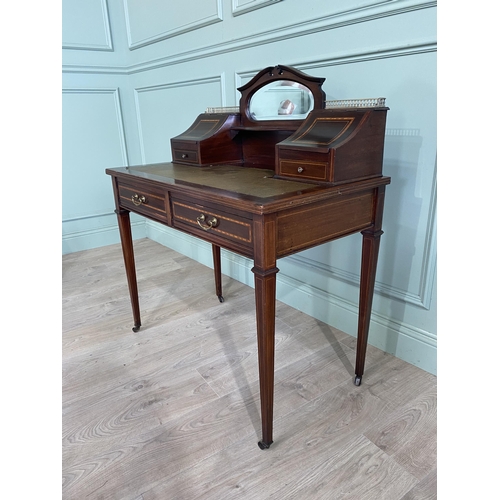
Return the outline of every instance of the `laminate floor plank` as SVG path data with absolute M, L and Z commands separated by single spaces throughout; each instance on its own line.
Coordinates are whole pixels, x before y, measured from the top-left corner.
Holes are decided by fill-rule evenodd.
M 437 418 L 437 393 L 426 392 L 417 396 L 410 403 L 395 410 L 389 419 L 385 419 L 384 422 L 377 423 L 364 433 L 374 444 L 391 456 L 413 474 L 417 478 L 422 479 L 436 468 L 437 454 L 436 444 L 437 438 L 436 422 Z
M 388 418 L 391 413 L 390 406 L 370 394 L 368 390 L 361 391 L 353 385 L 350 379 L 341 385 L 303 405 L 287 408 L 288 412 L 284 411 L 283 396 L 277 398 L 276 405 L 281 409 L 275 421 L 277 439 L 270 449 L 260 457 L 256 455 L 255 436 L 250 436 L 242 442 L 238 442 L 195 466 L 194 470 L 184 471 L 176 481 L 168 481 L 143 494 L 145 499 L 156 498 L 201 498 L 209 500 L 221 498 L 312 498 L 400 498 L 419 481 L 391 458 L 362 435 L 367 422 Z M 366 455 L 374 456 L 375 463 L 363 470 Z M 170 488 L 175 484 L 183 484 L 183 496 L 173 496 L 178 491 Z M 380 491 L 389 491 L 391 496 L 380 496 Z M 351 464 L 347 473 L 343 466 L 350 460 Z M 189 477 L 199 477 L 198 481 L 189 481 Z M 374 477 L 366 478 L 371 472 L 375 472 Z M 367 479 L 373 480 L 368 489 Z M 323 490 L 325 482 L 330 485 Z M 277 387 L 277 396 L 282 393 Z M 359 443 L 353 446 L 352 441 Z
M 434 469 L 421 481 L 404 496 L 401 500 L 433 500 L 437 498 L 436 494 L 437 488 L 437 471 L 438 470 Z
M 436 377 L 368 345 L 366 372 L 361 387 L 353 386 L 356 339 L 281 303 L 277 302 L 274 443 L 270 449 L 262 452 L 256 445 L 261 433 L 254 290 L 224 276 L 223 291 L 226 301 L 220 304 L 215 294 L 212 270 L 145 238 L 134 243 L 143 328 L 132 333 L 132 316 L 120 244 L 63 256 L 63 387 L 63 418 L 62 455 L 63 499 L 175 500 L 266 499 L 366 499 L 411 500 L 436 498 Z

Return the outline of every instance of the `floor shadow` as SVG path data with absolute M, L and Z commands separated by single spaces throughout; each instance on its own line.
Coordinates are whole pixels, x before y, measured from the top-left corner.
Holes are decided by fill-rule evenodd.
M 246 409 L 250 420 L 257 434 L 260 440 L 261 428 L 261 423 L 260 404 L 255 399 L 255 394 L 252 392 L 250 383 L 240 362 L 231 362 L 230 367 L 233 377 L 236 382 L 237 390 Z M 217 331 L 219 338 L 223 346 L 224 356 L 230 360 L 241 350 L 236 344 L 233 339 L 233 335 L 236 333 L 233 328 L 227 327 Z
M 349 360 L 347 354 L 351 349 L 347 346 L 339 341 L 336 336 L 334 330 L 326 324 L 318 320 L 317 324 L 319 329 L 323 334 L 332 347 L 340 361 L 341 361 L 350 376 L 354 377 L 355 373 L 354 367 Z

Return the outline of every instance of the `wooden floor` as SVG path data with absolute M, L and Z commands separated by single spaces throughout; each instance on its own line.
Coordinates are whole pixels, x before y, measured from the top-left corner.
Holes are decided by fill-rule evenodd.
M 259 450 L 260 412 L 253 289 L 223 276 L 224 304 L 215 296 L 212 270 L 145 238 L 134 243 L 143 325 L 139 333 L 132 333 L 132 317 L 120 245 L 110 246 L 63 256 L 63 431 L 62 442 L 63 471 L 63 499 L 171 500 L 278 499 L 349 499 L 436 499 L 436 377 L 370 346 L 362 386 L 354 387 L 355 339 L 282 303 L 277 302 L 274 443 L 269 450 Z

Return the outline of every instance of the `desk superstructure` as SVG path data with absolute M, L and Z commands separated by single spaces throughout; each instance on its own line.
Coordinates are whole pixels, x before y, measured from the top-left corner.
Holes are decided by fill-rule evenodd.
M 173 162 L 107 169 L 106 173 L 112 176 L 114 195 L 134 320 L 134 331 L 138 331 L 141 323 L 129 212 L 134 212 L 212 243 L 216 294 L 222 302 L 220 247 L 253 259 L 262 426 L 262 438 L 258 444 L 263 450 L 273 443 L 275 312 L 277 259 L 353 233 L 362 232 L 362 254 L 357 349 L 354 384 L 360 385 L 364 368 L 382 220 L 385 187 L 391 180 L 381 174 L 387 109 L 381 100 L 356 100 L 328 105 L 321 87 L 325 79 L 309 76 L 291 67 L 277 66 L 263 69 L 247 84 L 239 89 L 242 95 L 239 108 L 211 109 L 199 116 L 188 130 L 171 140 Z

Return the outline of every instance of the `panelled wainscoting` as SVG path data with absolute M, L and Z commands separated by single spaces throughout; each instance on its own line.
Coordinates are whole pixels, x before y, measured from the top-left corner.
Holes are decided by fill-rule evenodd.
M 302 0 L 190 0 L 149 3 L 146 9 L 142 0 L 63 0 L 63 204 L 63 255 L 119 242 L 111 182 L 104 170 L 114 167 L 171 161 L 170 139 L 185 131 L 207 107 L 236 106 L 240 99 L 238 89 L 264 67 L 279 64 L 294 67 L 312 76 L 327 78 L 323 87 L 327 100 L 385 97 L 388 108 L 383 173 L 393 179 L 386 193 L 384 218 L 369 343 L 435 375 L 436 371 L 436 150 L 436 1 L 419 0 L 369 0 L 361 2 L 318 0 L 309 3 Z M 351 335 L 356 335 L 361 242 L 356 234 L 280 260 L 277 287 L 278 300 Z M 211 263 L 210 246 L 133 214 L 132 225 L 134 238 L 148 237 L 201 263 Z M 222 252 L 222 273 L 253 286 L 251 263 L 245 258 Z

